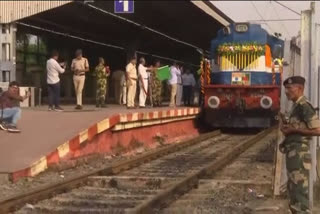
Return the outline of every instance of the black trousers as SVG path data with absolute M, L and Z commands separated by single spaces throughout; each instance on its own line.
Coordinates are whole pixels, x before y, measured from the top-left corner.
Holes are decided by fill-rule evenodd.
M 184 105 L 189 106 L 192 104 L 191 97 L 192 99 L 192 86 L 183 86 L 183 97 Z
M 60 82 L 59 82 L 55 84 L 48 84 L 48 94 L 49 106 L 51 107 L 56 106 L 54 107 L 59 107 L 60 103 Z

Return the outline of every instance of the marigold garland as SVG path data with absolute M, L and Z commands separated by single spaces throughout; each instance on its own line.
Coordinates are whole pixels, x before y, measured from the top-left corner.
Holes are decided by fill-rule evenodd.
M 201 74 L 200 78 L 201 82 L 201 93 L 204 94 L 204 73 L 205 75 L 203 64 L 204 66 L 204 60 L 202 57 L 200 64 Z
M 210 61 L 208 60 L 206 60 L 206 64 L 205 68 L 206 70 L 207 84 L 210 84 L 211 82 L 211 74 Z
M 245 53 L 256 54 L 259 56 L 264 55 L 265 53 L 265 45 L 254 43 L 244 43 L 240 44 L 236 43 L 225 43 L 223 44 L 218 46 L 217 51 L 220 56 L 224 56 L 235 55 L 239 53 Z

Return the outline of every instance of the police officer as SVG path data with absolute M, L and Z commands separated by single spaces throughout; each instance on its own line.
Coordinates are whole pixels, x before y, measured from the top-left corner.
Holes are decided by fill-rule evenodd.
M 280 145 L 280 149 L 286 156 L 286 162 L 288 177 L 287 187 L 290 201 L 289 203 L 290 209 L 294 214 L 310 213 L 309 206 L 308 190 L 309 172 L 311 168 L 311 158 L 309 150 L 309 142 L 312 136 L 320 136 L 320 122 L 312 105 L 309 103 L 304 95 L 304 89 L 305 79 L 300 76 L 292 76 L 285 80 L 283 84 L 285 88 L 285 92 L 288 99 L 294 102 L 287 122 L 282 125 L 281 130 L 285 136 L 285 141 Z
M 96 97 L 96 107 L 106 107 L 105 103 L 107 86 L 107 78 L 110 74 L 110 71 L 108 65 L 106 68 L 104 60 L 102 57 L 99 57 L 99 64 L 96 66 L 95 71 L 97 84 Z

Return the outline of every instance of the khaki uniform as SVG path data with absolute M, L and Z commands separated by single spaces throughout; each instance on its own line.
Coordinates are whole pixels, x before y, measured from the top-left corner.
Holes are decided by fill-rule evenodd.
M 129 63 L 126 67 L 126 72 L 128 77 L 127 84 L 127 91 L 128 89 L 127 96 L 127 107 L 135 107 L 135 99 L 136 93 L 137 75 L 137 71 L 136 66 L 131 63 Z
M 286 155 L 286 163 L 288 176 L 288 180 L 287 187 L 290 199 L 290 206 L 291 210 L 295 213 L 306 213 L 305 211 L 309 208 L 308 187 L 309 175 L 309 171 L 311 168 L 311 157 L 309 149 L 309 142 L 311 137 L 302 136 L 297 134 L 287 135 L 281 147 Z M 307 100 L 304 96 L 297 100 L 294 104 L 291 110 L 289 118 L 289 125 L 295 128 L 304 129 L 308 128 L 309 129 L 320 128 L 320 122 L 313 107 Z
M 82 105 L 82 92 L 84 87 L 85 79 L 85 72 L 82 72 L 78 73 L 74 72 L 73 80 L 75 89 L 75 93 L 77 98 L 77 105 Z M 87 59 L 83 57 L 80 59 L 76 59 L 78 58 L 73 59 L 72 62 L 71 66 L 72 70 L 84 70 L 87 68 L 89 68 L 89 64 Z
M 118 104 L 126 104 L 126 85 L 125 76 L 125 72 L 121 70 L 118 70 L 113 72 L 112 79 L 114 83 L 115 95 L 115 99 Z

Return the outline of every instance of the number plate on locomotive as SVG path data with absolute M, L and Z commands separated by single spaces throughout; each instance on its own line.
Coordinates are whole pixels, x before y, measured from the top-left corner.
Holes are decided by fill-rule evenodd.
M 234 85 L 250 85 L 250 73 L 247 73 L 240 72 L 236 73 L 232 73 L 232 77 L 231 84 Z

